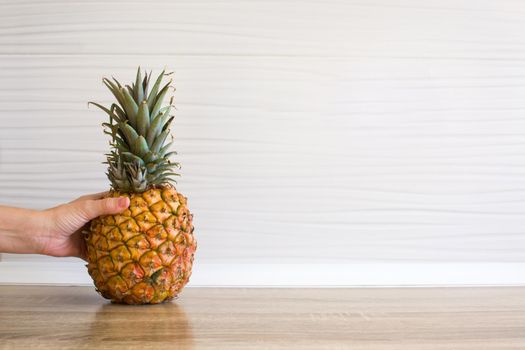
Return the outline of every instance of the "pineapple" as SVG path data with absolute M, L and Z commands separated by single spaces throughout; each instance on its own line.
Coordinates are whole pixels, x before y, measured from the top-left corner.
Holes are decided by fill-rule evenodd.
M 120 214 L 103 216 L 93 219 L 85 236 L 88 255 L 88 271 L 93 280 L 97 290 L 102 296 L 117 303 L 136 304 L 154 304 L 174 299 L 190 278 L 196 243 L 193 234 L 192 215 L 187 208 L 187 199 L 175 189 L 173 177 L 178 175 L 175 171 L 180 165 L 169 160 L 176 153 L 169 150 L 174 138 L 170 134 L 170 125 L 174 117 L 169 113 L 173 107 L 173 95 L 165 107 L 163 102 L 172 88 L 171 80 L 163 85 L 163 80 L 168 74 L 163 71 L 150 88 L 151 73 L 145 72 L 143 77 L 139 66 L 134 84 L 122 86 L 116 79 L 103 78 L 103 82 L 117 99 L 109 108 L 90 101 L 109 115 L 109 123 L 103 123 L 105 133 L 111 136 L 111 150 L 107 155 L 108 175 L 111 185 L 108 197 L 126 196 L 130 198 L 130 207 Z

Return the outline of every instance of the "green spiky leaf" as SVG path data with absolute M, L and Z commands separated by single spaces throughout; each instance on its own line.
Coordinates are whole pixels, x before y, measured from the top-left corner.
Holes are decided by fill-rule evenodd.
M 142 76 L 140 66 L 139 66 L 137 71 L 136 80 L 134 86 L 134 93 L 135 101 L 139 104 L 143 101 L 144 97 L 144 92 L 142 82 Z
M 149 149 L 147 143 L 145 139 L 141 134 L 136 140 L 132 147 L 134 154 L 135 154 L 142 159 L 147 152 L 148 154 Z
M 138 111 L 138 106 L 136 102 L 135 102 L 127 89 L 123 88 L 121 88 L 121 92 L 124 98 L 124 102 L 123 106 L 127 116 L 129 122 L 133 128 L 136 128 L 136 118 Z
M 159 111 L 162 107 L 162 106 L 164 99 L 168 92 L 172 81 L 170 80 L 161 90 L 155 100 L 155 102 L 151 111 L 151 115 L 155 116 Z
M 140 136 L 141 135 L 146 136 L 149 129 L 150 123 L 150 119 L 148 106 L 146 101 L 143 101 L 139 106 L 137 117 L 137 130 Z
M 169 130 L 166 130 L 156 137 L 151 147 L 151 151 L 155 153 L 158 153 L 160 150 L 166 139 L 169 134 Z
M 150 110 L 150 114 L 153 115 L 155 114 L 151 114 L 153 107 L 155 103 L 159 88 L 165 73 L 164 69 L 159 76 L 157 78 L 150 92 L 149 93 L 147 103 L 148 103 L 148 107 Z

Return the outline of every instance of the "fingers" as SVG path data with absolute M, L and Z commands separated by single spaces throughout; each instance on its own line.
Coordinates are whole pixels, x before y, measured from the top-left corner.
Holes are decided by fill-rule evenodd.
M 71 249 L 67 251 L 68 252 L 64 255 L 78 257 L 87 262 L 87 246 L 84 237 L 83 230 L 87 225 L 83 228 L 77 231 L 72 235 L 71 235 L 69 239 L 71 243 Z
M 106 191 L 105 192 L 101 192 L 97 193 L 84 195 L 70 202 L 71 203 L 78 202 L 76 201 L 91 200 L 101 199 L 103 198 L 110 192 Z
M 74 203 L 79 205 L 81 207 L 79 209 L 85 214 L 86 220 L 90 220 L 102 215 L 106 215 L 117 214 L 123 211 L 129 207 L 130 201 L 128 197 L 117 197 L 113 198 L 107 198 L 95 200 L 91 199 Z

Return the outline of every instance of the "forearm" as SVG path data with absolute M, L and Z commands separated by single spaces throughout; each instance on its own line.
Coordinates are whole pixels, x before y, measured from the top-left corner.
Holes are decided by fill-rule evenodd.
M 0 206 L 0 252 L 9 253 L 22 253 L 37 254 L 42 253 L 42 244 L 39 238 L 44 230 L 42 217 L 43 212 L 27 209 Z

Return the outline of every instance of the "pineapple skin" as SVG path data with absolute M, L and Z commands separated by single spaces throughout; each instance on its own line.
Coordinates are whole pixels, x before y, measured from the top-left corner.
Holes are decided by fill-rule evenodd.
M 142 193 L 122 193 L 115 191 L 109 193 L 110 197 L 126 196 L 130 198 L 130 207 L 121 214 L 102 216 L 91 221 L 89 230 L 85 236 L 88 256 L 88 271 L 93 280 L 98 292 L 105 298 L 117 303 L 134 304 L 157 304 L 175 298 L 190 279 L 194 256 L 197 246 L 193 233 L 194 228 L 192 222 L 193 216 L 188 210 L 186 197 L 176 191 L 174 187 L 168 185 L 161 188 L 152 188 Z

